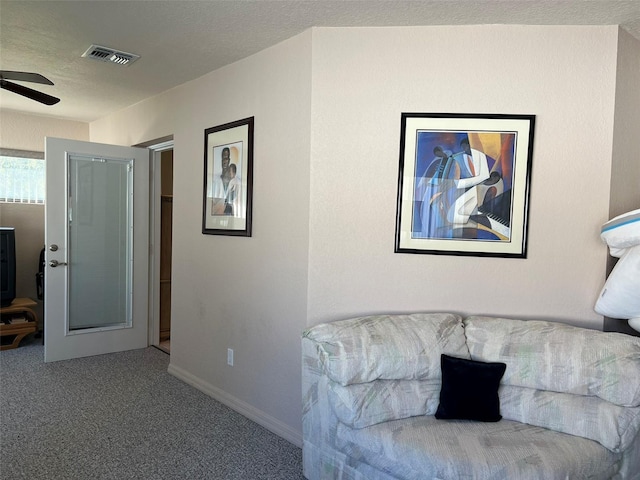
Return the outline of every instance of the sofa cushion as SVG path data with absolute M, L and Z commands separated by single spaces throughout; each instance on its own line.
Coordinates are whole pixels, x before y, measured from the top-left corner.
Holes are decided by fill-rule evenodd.
M 624 407 L 610 403 L 595 396 L 574 395 L 506 385 L 502 385 L 499 390 L 501 410 L 504 419 L 512 420 L 594 440 L 614 452 L 626 451 L 640 432 L 640 407 Z
M 500 413 L 500 400 L 498 394 L 498 388 L 506 367 L 505 363 L 492 363 L 456 358 L 443 354 L 441 358 L 442 376 L 442 384 L 439 405 L 435 414 L 436 419 L 464 419 L 491 422 L 498 422 L 502 417 Z
M 343 386 L 334 382 L 329 385 L 328 396 L 332 408 L 340 422 L 354 428 L 361 428 L 388 421 L 423 415 L 434 415 L 438 405 L 441 387 L 441 380 L 377 380 L 372 382 Z
M 320 358 L 327 376 L 332 380 L 344 385 L 369 382 L 378 379 L 396 380 L 405 379 L 437 380 L 441 378 L 440 355 L 444 353 L 469 359 L 469 355 L 460 316 L 447 313 L 417 313 L 404 315 L 376 315 L 320 324 L 306 331 L 303 335 L 317 343 Z
M 507 363 L 507 370 L 502 380 L 503 384 L 572 394 L 597 396 L 614 404 L 633 407 L 640 406 L 640 338 L 618 333 L 607 333 L 545 321 L 529 321 L 473 316 L 464 320 L 467 343 L 472 359 L 476 360 Z
M 335 442 L 339 455 L 348 455 L 351 462 L 365 462 L 397 478 L 408 480 L 437 479 L 444 480 L 475 479 L 596 479 L 613 478 L 619 467 L 620 455 L 610 451 L 594 441 L 508 420 L 492 423 L 462 420 L 441 421 L 430 415 L 382 423 L 362 429 L 351 429 L 342 424 L 338 425 Z

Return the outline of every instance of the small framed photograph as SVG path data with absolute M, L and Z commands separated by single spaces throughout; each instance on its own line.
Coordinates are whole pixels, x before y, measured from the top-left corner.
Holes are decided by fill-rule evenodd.
M 527 242 L 527 223 L 535 116 L 529 115 L 427 113 L 402 113 L 401 119 L 400 154 L 396 222 L 395 253 L 463 255 L 526 258 Z
M 204 177 L 202 233 L 216 235 L 251 236 L 253 149 L 254 117 L 245 119 L 206 129 L 204 133 Z

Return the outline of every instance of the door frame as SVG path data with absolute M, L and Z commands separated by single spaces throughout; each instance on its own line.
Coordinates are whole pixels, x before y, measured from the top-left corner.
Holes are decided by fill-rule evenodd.
M 149 215 L 149 304 L 148 310 L 149 314 L 149 324 L 148 339 L 149 345 L 158 346 L 160 342 L 160 251 L 161 201 L 161 156 L 162 152 L 174 149 L 173 135 L 134 146 L 146 148 L 152 152 L 150 170 L 150 187 L 149 192 L 150 196 L 149 203 L 150 210 Z

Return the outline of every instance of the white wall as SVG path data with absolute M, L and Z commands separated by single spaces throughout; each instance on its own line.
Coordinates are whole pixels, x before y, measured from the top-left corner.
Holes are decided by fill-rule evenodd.
M 307 32 L 267 50 L 111 116 L 91 123 L 91 141 L 128 145 L 141 143 L 170 134 L 174 135 L 174 168 L 171 371 L 295 442 L 299 442 L 301 429 L 300 334 L 306 322 L 311 84 L 311 33 Z M 251 238 L 202 235 L 204 129 L 250 116 L 255 116 L 253 234 Z M 235 366 L 227 367 L 227 347 L 235 349 Z
M 592 308 L 604 278 L 606 250 L 598 240 L 599 226 L 608 218 L 616 65 L 617 27 L 446 26 L 405 28 L 321 28 L 313 32 L 313 94 L 309 287 L 308 312 L 310 324 L 366 313 L 409 311 L 449 311 L 510 316 L 520 318 L 553 318 L 593 328 L 602 328 L 602 319 Z M 401 112 L 511 113 L 536 115 L 531 187 L 527 260 L 404 254 L 393 254 Z
M 14 204 L 6 204 L 0 203 L 0 225 L 7 226 L 12 226 L 16 228 L 16 246 L 17 268 L 16 276 L 18 297 L 37 298 L 35 275 L 38 270 L 39 256 L 40 251 L 44 244 L 44 205 Z M 45 136 L 84 140 L 89 140 L 89 127 L 87 123 L 64 120 L 47 117 L 28 115 L 12 111 L 0 110 L 0 148 L 44 152 L 44 140 Z M 39 302 L 36 312 L 42 323 L 42 302 Z
M 604 279 L 607 250 L 598 239 L 599 227 L 609 217 L 618 38 L 617 27 L 474 26 L 470 27 L 355 28 L 315 28 L 267 50 L 91 124 L 92 141 L 130 145 L 174 135 L 174 248 L 171 371 L 295 442 L 300 443 L 300 332 L 311 324 L 374 312 L 439 310 L 503 315 L 520 318 L 551 318 L 600 329 L 603 321 L 592 309 Z M 527 259 L 515 259 L 393 254 L 401 112 L 523 113 L 536 115 Z M 201 234 L 204 129 L 249 116 L 256 116 L 253 238 L 207 236 Z M 226 348 L 235 349 L 235 367 L 226 367 Z

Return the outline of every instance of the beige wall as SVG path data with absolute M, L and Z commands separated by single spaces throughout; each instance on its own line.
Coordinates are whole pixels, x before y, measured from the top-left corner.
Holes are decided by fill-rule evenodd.
M 16 228 L 17 284 L 17 296 L 22 297 L 37 298 L 35 275 L 38 270 L 39 254 L 44 244 L 44 205 L 5 204 L 0 202 L 0 225 L 5 226 L 12 226 Z M 56 137 L 80 140 L 89 140 L 89 125 L 85 123 L 38 116 L 28 115 L 10 111 L 0 110 L 0 148 L 44 152 L 44 137 Z M 36 312 L 42 322 L 42 304 L 40 300 Z
M 640 40 L 620 29 L 617 64 L 616 100 L 614 123 L 614 137 L 612 171 L 610 190 L 611 194 L 611 201 L 609 211 L 609 218 L 640 208 L 640 156 L 637 152 L 637 144 L 640 128 Z M 636 331 L 630 328 L 626 321 L 604 317 L 605 331 L 621 331 L 632 334 L 639 335 Z M 617 258 L 609 257 L 607 272 L 611 270 L 617 262 Z
M 81 140 L 89 140 L 89 123 L 57 119 L 52 117 L 34 116 L 6 110 L 0 110 L 0 147 L 4 148 L 44 152 L 44 137 L 54 137 Z
M 92 141 L 130 145 L 174 135 L 174 227 L 171 371 L 292 441 L 300 443 L 300 332 L 309 325 L 372 312 L 428 311 L 495 314 L 523 318 L 550 318 L 599 329 L 603 321 L 592 308 L 604 280 L 607 251 L 598 239 L 599 227 L 609 217 L 612 175 L 618 27 L 470 26 L 466 27 L 364 28 L 315 28 L 267 50 L 91 124 Z M 401 112 L 523 113 L 537 115 L 532 173 L 528 259 L 515 259 L 393 254 Z M 250 239 L 201 235 L 204 128 L 255 115 L 254 234 Z M 235 367 L 226 366 L 227 347 L 235 350 Z M 629 44 L 627 55 L 637 54 L 637 46 Z M 634 167 L 620 165 L 621 175 Z
M 598 238 L 599 226 L 608 218 L 616 65 L 617 27 L 565 27 L 472 26 L 460 27 L 372 28 L 353 29 L 325 28 L 313 30 L 313 92 L 309 286 L 308 311 L 310 324 L 364 313 L 426 310 L 501 315 L 522 318 L 553 318 L 593 328 L 602 328 L 602 318 L 592 310 L 603 279 L 606 253 Z M 393 254 L 401 112 L 432 112 L 536 114 L 531 187 L 527 260 L 403 254 Z
M 640 208 L 640 155 L 637 144 L 640 136 L 640 41 L 623 30 L 619 30 L 619 45 L 617 63 L 616 100 L 613 155 L 613 170 L 610 189 L 612 198 L 609 216 L 613 217 L 629 211 Z
M 306 317 L 310 135 L 311 33 L 307 32 L 274 47 L 118 113 L 91 123 L 91 141 L 131 145 L 173 134 L 174 139 L 173 232 L 171 371 L 291 440 L 299 443 L 301 429 L 300 336 Z M 206 235 L 201 234 L 205 129 L 251 116 L 255 117 L 253 234 L 251 238 Z M 235 365 L 229 368 L 226 363 L 228 347 L 234 349 Z

